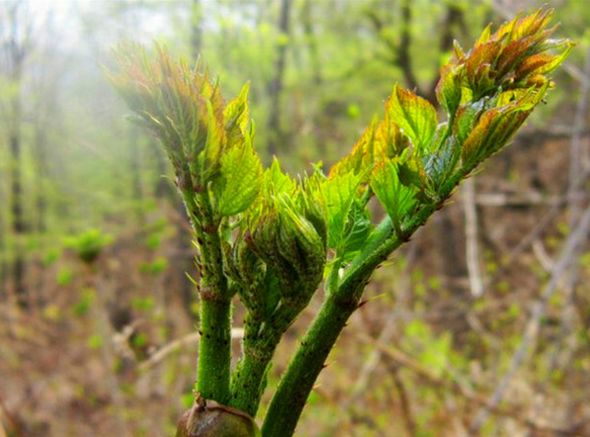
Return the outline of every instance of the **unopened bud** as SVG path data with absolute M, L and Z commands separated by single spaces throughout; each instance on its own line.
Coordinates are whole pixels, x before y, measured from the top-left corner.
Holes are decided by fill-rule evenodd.
M 237 409 L 225 406 L 210 400 L 198 399 L 191 409 L 185 411 L 178 423 L 176 437 L 259 437 L 260 433 L 259 429 L 254 420 L 247 414 Z

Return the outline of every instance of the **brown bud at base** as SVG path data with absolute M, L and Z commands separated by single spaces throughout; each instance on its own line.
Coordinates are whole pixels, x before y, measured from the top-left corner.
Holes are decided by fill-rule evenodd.
M 198 398 L 196 402 L 191 409 L 185 411 L 178 423 L 176 437 L 256 437 L 260 436 L 260 431 L 254 420 L 248 414 L 236 409 L 222 405 L 214 401 Z

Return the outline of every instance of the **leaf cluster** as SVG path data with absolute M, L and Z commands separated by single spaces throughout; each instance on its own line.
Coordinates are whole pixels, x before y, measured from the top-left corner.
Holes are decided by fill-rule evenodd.
M 75 235 L 65 238 L 64 243 L 65 247 L 73 250 L 80 259 L 87 264 L 92 264 L 98 257 L 105 247 L 112 243 L 112 237 L 103 233 L 98 229 L 92 228 Z

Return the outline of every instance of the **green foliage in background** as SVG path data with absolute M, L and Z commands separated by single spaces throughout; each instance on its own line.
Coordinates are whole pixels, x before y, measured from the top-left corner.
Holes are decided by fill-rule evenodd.
M 89 229 L 77 235 L 66 237 L 64 241 L 65 247 L 72 249 L 83 262 L 87 264 L 91 264 L 95 261 L 106 246 L 112 243 L 112 237 L 103 233 L 98 229 Z

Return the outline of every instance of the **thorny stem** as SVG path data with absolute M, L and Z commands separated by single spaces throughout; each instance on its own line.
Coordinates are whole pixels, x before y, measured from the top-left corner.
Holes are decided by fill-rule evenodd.
M 390 219 L 385 219 L 376 230 L 376 239 L 374 244 L 370 244 L 351 264 L 336 290 L 327 297 L 319 312 L 308 330 L 282 378 L 269 406 L 262 428 L 262 437 L 288 437 L 292 436 L 308 397 L 319 374 L 325 366 L 325 361 L 349 318 L 358 307 L 362 293 L 372 273 L 389 255 L 406 241 L 443 204 L 442 200 L 440 203 L 424 205 L 404 227 L 403 235 L 394 234 Z M 442 189 L 440 199 L 446 199 L 462 178 L 467 174 L 469 170 L 461 169 Z
M 258 409 L 262 395 L 266 386 L 266 376 L 275 350 L 285 332 L 296 317 L 309 301 L 290 301 L 286 299 L 280 310 L 276 311 L 274 315 L 264 322 L 256 318 L 251 313 L 247 317 L 245 323 L 245 334 L 243 343 L 244 349 L 244 355 L 237 365 L 232 377 L 231 386 L 232 399 L 229 406 L 240 409 L 254 417 Z
M 202 298 L 200 309 L 200 336 L 197 375 L 197 390 L 205 399 L 212 399 L 226 405 L 229 398 L 229 383 L 231 352 L 231 309 L 229 301 L 221 300 L 207 300 Z
M 199 284 L 199 293 L 201 298 L 199 331 L 200 335 L 196 389 L 203 398 L 216 401 L 222 404 L 226 404 L 230 397 L 231 333 L 231 296 L 226 278 L 223 272 L 223 261 L 221 243 L 219 235 L 219 225 L 214 220 L 207 191 L 197 194 L 190 188 L 179 186 L 201 251 L 198 263 L 202 266 Z
M 244 354 L 238 363 L 232 377 L 231 386 L 232 398 L 230 402 L 230 406 L 241 410 L 249 414 L 250 416 L 255 417 L 263 393 L 266 385 L 266 374 L 276 347 L 280 341 L 281 335 L 266 335 L 266 333 L 261 331 L 261 322 L 247 318 L 245 324 L 244 343 Z

